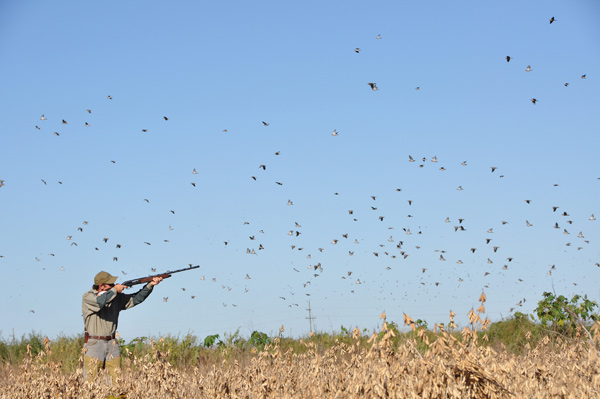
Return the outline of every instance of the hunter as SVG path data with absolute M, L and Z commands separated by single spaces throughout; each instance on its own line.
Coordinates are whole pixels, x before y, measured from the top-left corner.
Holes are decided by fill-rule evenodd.
M 120 368 L 120 347 L 115 335 L 117 330 L 119 314 L 121 310 L 129 309 L 143 302 L 150 294 L 155 286 L 162 281 L 163 277 L 155 277 L 139 291 L 133 294 L 126 294 L 122 292 L 127 286 L 116 283 L 117 277 L 101 270 L 95 277 L 92 289 L 83 295 L 82 308 L 85 332 L 84 359 L 84 380 L 96 377 L 101 369 L 106 369 L 111 377 L 111 382 L 115 381 L 117 372 Z

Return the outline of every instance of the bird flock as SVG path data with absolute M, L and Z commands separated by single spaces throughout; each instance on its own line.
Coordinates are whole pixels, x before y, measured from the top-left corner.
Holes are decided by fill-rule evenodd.
M 477 280 L 484 279 L 482 289 L 488 286 L 487 277 L 508 272 L 520 259 L 508 249 L 516 247 L 508 235 L 497 232 L 516 226 L 532 229 L 550 229 L 561 236 L 564 249 L 572 252 L 587 251 L 597 245 L 586 238 L 589 230 L 597 231 L 595 212 L 589 208 L 587 218 L 572 218 L 567 205 L 557 203 L 543 211 L 545 219 L 532 216 L 519 219 L 503 214 L 490 214 L 489 226 L 465 238 L 449 239 L 450 247 L 446 247 L 434 236 L 464 235 L 478 229 L 479 224 L 462 215 L 447 215 L 439 220 L 438 225 L 425 228 L 423 214 L 429 212 L 421 206 L 418 193 L 398 187 L 385 192 L 365 193 L 361 200 L 349 199 L 352 208 L 339 209 L 331 220 L 343 220 L 343 228 L 325 239 L 323 235 L 338 229 L 334 225 L 320 231 L 302 228 L 308 223 L 300 219 L 283 221 L 289 227 L 276 233 L 261 226 L 255 227 L 253 219 L 260 219 L 259 215 L 248 215 L 246 220 L 239 220 L 239 230 L 247 239 L 236 237 L 219 237 L 219 252 L 238 251 L 250 256 L 258 256 L 272 249 L 292 251 L 280 263 L 292 275 L 283 288 L 256 294 L 283 301 L 290 308 L 298 307 L 321 286 L 321 291 L 333 296 L 328 287 L 332 276 L 343 281 L 344 295 L 355 295 L 362 287 L 380 281 L 372 277 L 375 272 L 386 281 L 377 288 L 382 295 L 414 283 L 429 290 L 448 284 L 457 288 L 478 274 Z M 222 292 L 219 301 L 223 307 L 244 307 L 239 296 L 227 299 L 230 292 L 250 293 L 247 283 L 255 279 L 252 271 L 246 269 L 222 284 L 208 269 L 201 277 L 189 276 L 185 283 L 211 282 L 220 285 Z M 427 176 L 418 175 L 430 170 L 443 174 L 471 168 L 469 160 L 452 163 L 441 157 L 405 154 L 405 162 L 413 176 L 426 182 Z M 67 118 L 43 113 L 34 128 L 61 138 L 60 127 L 70 123 Z M 108 235 L 99 237 L 89 249 L 95 251 L 108 251 L 114 265 L 119 264 L 119 253 L 127 243 L 113 241 Z M 273 168 L 269 163 L 258 160 L 246 178 L 254 184 L 269 178 Z M 78 237 L 85 233 L 92 221 L 85 220 L 64 238 L 67 246 L 78 247 Z M 487 165 L 486 170 L 490 184 L 506 178 L 501 166 Z M 375 228 L 379 239 L 361 234 L 360 224 L 365 221 L 382 225 Z M 200 182 L 197 168 L 192 168 L 189 172 L 192 188 L 199 189 Z M 468 196 L 469 183 L 460 183 L 452 191 Z M 506 309 L 511 312 L 528 301 L 525 294 Z M 180 289 L 193 301 L 200 293 L 188 286 Z M 302 207 L 291 197 L 287 201 L 272 207 Z M 559 264 L 548 265 L 546 275 L 550 276 L 561 268 Z M 274 129 L 270 122 L 258 119 L 256 124 L 263 128 Z M 338 141 L 340 134 L 336 128 L 325 133 Z M 11 182 L 0 179 L 0 189 L 10 190 Z M 536 207 L 535 201 L 523 197 L 523 206 Z M 371 92 L 380 91 L 377 83 L 367 82 Z M 273 149 L 273 156 L 282 158 L 287 155 L 281 150 Z M 139 197 L 140 203 L 150 207 L 151 198 Z M 86 129 L 94 129 L 91 119 L 80 126 Z M 512 283 L 524 282 L 521 276 L 511 275 Z M 330 193 L 332 199 L 345 196 L 343 191 Z M 419 279 L 410 281 L 408 271 L 419 274 Z M 523 71 L 534 74 L 536 70 L 528 64 Z M 93 109 L 84 109 L 83 113 L 92 119 Z M 272 182 L 278 187 L 288 184 L 278 179 Z M 361 48 L 351 50 L 359 56 L 365 56 Z M 310 214 L 311 209 L 303 209 L 295 215 Z M 508 54 L 504 59 L 510 64 L 516 60 Z M 41 175 L 41 184 L 48 187 L 49 181 Z M 165 231 L 174 231 L 173 224 L 167 224 Z M 149 247 L 156 243 L 146 240 L 142 243 Z M 170 123 L 170 118 L 162 115 L 163 123 Z M 148 127 L 140 127 L 138 132 L 147 133 Z M 327 283 L 320 286 L 320 279 L 328 277 Z M 114 159 L 106 159 L 107 163 L 118 165 Z M 540 101 L 534 97 L 529 100 L 535 105 Z M 176 209 L 164 209 L 173 216 Z M 147 272 L 154 273 L 158 269 L 152 266 Z M 592 260 L 592 266 L 600 267 L 600 263 Z M 441 264 L 454 264 L 441 270 Z M 383 287 L 386 283 L 395 284 L 392 288 Z M 466 262 L 477 267 L 465 268 Z M 229 134 L 228 129 L 223 129 L 220 134 Z M 554 184 L 553 189 L 560 190 L 559 184 Z M 548 23 L 557 23 L 553 16 Z M 114 101 L 109 94 L 105 101 Z M 365 234 L 372 234 L 372 230 L 365 229 Z M 123 275 L 129 273 L 119 266 Z M 439 196 L 451 196 L 448 191 Z M 433 248 L 431 242 L 442 245 Z M 162 299 L 168 303 L 169 295 Z M 361 261 L 351 261 L 359 256 Z M 380 34 L 375 40 L 383 40 Z M 162 243 L 170 243 L 166 237 Z M 60 272 L 68 272 L 62 266 Z M 333 290 L 341 290 L 337 284 Z

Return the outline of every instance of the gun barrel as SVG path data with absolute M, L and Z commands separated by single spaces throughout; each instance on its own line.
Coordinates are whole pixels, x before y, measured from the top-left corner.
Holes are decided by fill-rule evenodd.
M 168 278 L 171 277 L 171 274 L 186 271 L 195 269 L 201 267 L 198 265 L 192 266 L 186 268 L 173 271 L 168 271 L 165 273 L 139 278 L 134 279 L 126 281 L 120 284 L 130 287 L 134 285 L 146 283 L 152 281 L 156 277 Z
M 164 274 L 171 274 L 186 271 L 198 268 L 200 267 L 200 265 L 192 266 L 190 265 L 189 267 L 173 271 L 168 271 Z

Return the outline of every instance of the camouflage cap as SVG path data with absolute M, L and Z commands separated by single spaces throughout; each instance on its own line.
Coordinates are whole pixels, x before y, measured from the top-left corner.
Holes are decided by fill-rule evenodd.
M 94 281 L 94 285 L 109 284 L 113 284 L 116 282 L 117 278 L 116 276 L 113 276 L 108 273 L 104 271 L 101 271 L 95 276 Z

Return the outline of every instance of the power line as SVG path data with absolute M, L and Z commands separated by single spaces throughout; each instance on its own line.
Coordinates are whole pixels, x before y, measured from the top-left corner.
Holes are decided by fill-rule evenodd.
M 306 319 L 309 319 L 309 322 L 310 330 L 309 330 L 312 334 L 313 330 L 313 326 L 312 321 L 317 318 L 311 315 L 311 310 L 310 301 L 308 301 L 308 309 L 309 315 Z

